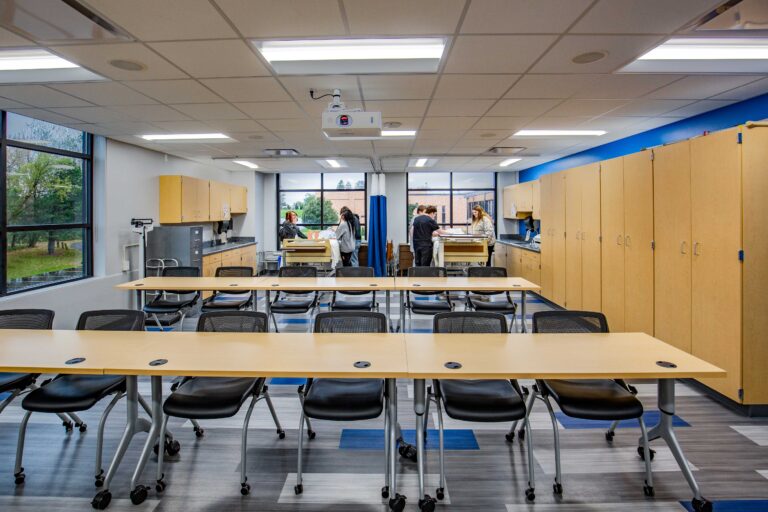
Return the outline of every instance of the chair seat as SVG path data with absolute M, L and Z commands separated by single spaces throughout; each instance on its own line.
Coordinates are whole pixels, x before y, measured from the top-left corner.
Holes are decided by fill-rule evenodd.
M 281 299 L 271 304 L 271 310 L 276 313 L 287 312 L 293 313 L 300 312 L 306 312 L 314 305 L 314 299 L 309 298 L 297 300 Z
M 162 299 L 155 300 L 144 306 L 144 312 L 151 314 L 174 313 L 181 309 L 192 306 L 196 301 L 196 297 L 191 299 L 179 301 L 173 301 Z
M 372 310 L 374 305 L 372 299 L 366 300 L 348 300 L 342 299 L 340 300 L 336 300 L 332 305 L 332 310 L 357 310 L 368 311 Z
M 155 319 L 155 315 L 147 316 L 145 320 L 145 326 L 150 327 L 157 327 L 158 320 L 161 326 L 169 326 L 173 325 L 177 323 L 181 320 L 182 315 L 178 312 L 171 313 L 157 313 L 157 322 Z
M 304 400 L 303 408 L 306 416 L 317 419 L 339 421 L 351 421 L 377 418 L 383 410 L 384 381 L 375 379 L 314 379 Z
M 100 400 L 108 395 L 125 389 L 125 380 L 124 376 L 102 375 L 64 375 L 29 393 L 22 402 L 22 408 L 29 411 L 54 413 L 65 412 L 74 412 L 88 410 Z
M 465 421 L 484 422 L 497 422 L 514 421 L 525 417 L 526 411 L 524 400 L 514 388 L 509 380 L 442 380 L 435 383 L 439 388 L 447 415 L 452 418 Z
M 21 390 L 27 387 L 35 381 L 36 374 L 17 373 L 0 373 L 0 393 L 10 391 Z
M 202 307 L 203 312 L 209 311 L 238 310 L 248 305 L 251 301 L 251 293 L 246 293 L 244 294 L 217 294 L 205 300 Z
M 411 312 L 418 314 L 433 314 L 452 311 L 451 305 L 447 302 L 441 301 L 423 301 L 417 302 L 411 302 Z
M 501 312 L 516 313 L 516 304 L 503 300 L 494 301 L 488 300 L 490 301 L 472 300 L 470 297 L 469 301 L 472 308 L 477 311 L 484 311 Z
M 582 419 L 605 420 L 619 420 L 637 418 L 643 415 L 643 407 L 641 403 L 631 392 L 612 380 L 548 380 L 541 382 L 545 390 L 558 404 L 564 414 L 569 416 Z
M 197 377 L 184 382 L 165 401 L 163 407 L 164 413 L 170 416 L 193 419 L 212 419 L 233 417 L 237 413 L 242 405 L 263 384 L 264 378 Z

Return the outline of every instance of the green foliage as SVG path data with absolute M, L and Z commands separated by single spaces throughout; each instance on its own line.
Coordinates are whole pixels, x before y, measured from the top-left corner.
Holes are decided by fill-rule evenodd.
M 64 242 L 55 247 L 53 253 L 49 253 L 47 243 L 36 244 L 31 247 L 24 247 L 9 251 L 7 257 L 7 278 L 11 279 L 32 276 L 55 271 L 76 268 L 82 268 L 82 251 L 75 248 L 75 242 Z
M 321 223 L 330 224 L 335 224 L 339 222 L 339 215 L 333 208 L 333 202 L 327 199 L 323 201 L 322 208 L 324 211 L 324 219 L 321 219 L 321 205 L 320 198 L 314 195 L 307 194 L 304 199 L 302 210 L 302 214 L 300 217 L 302 223 L 307 225 L 311 229 L 320 229 Z

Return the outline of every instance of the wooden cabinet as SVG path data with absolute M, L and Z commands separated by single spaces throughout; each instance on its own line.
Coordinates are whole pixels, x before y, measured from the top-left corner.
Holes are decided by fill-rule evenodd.
M 691 353 L 691 166 L 690 143 L 688 140 L 654 149 L 654 239 L 655 243 L 654 258 L 654 336 L 687 352 Z
M 601 277 L 602 312 L 606 315 L 610 330 L 619 332 L 624 331 L 624 299 L 625 295 L 624 288 L 624 197 L 623 172 L 624 162 L 622 157 L 601 162 L 601 229 L 603 240 L 601 254 Z
M 540 254 L 533 251 L 526 250 L 522 250 L 522 277 L 532 283 L 539 284 L 541 280 L 540 263 Z
M 247 213 L 247 187 L 234 185 L 229 185 L 230 203 L 230 209 L 232 214 L 240 214 Z
M 533 212 L 533 182 L 526 182 L 509 186 L 504 188 L 503 199 L 503 213 L 504 218 L 514 219 L 525 218 Z
M 566 298 L 566 270 L 565 221 L 565 177 L 563 173 L 559 173 L 552 176 L 550 192 L 551 208 L 551 221 L 552 231 L 550 242 L 551 256 L 552 292 L 548 299 L 557 304 L 564 305 Z
M 581 173 L 585 171 L 585 167 L 578 167 L 565 172 L 565 300 L 564 307 L 573 310 L 582 310 L 582 263 L 581 240 Z
M 160 223 L 174 223 L 207 222 L 209 218 L 209 208 L 210 194 L 208 181 L 185 176 L 160 176 Z
M 494 267 L 507 268 L 507 259 L 508 245 L 498 242 L 494 244 L 493 260 L 492 263 Z
M 541 295 L 550 299 L 552 295 L 553 279 L 552 242 L 551 238 L 552 228 L 552 205 L 551 192 L 553 175 L 549 174 L 541 177 L 540 182 L 540 208 L 541 220 L 540 269 L 541 269 L 540 278 Z
M 240 249 L 241 261 L 240 265 L 243 266 L 252 267 L 255 276 L 257 269 L 257 255 L 256 244 L 251 246 L 247 246 Z
M 210 221 L 219 221 L 230 220 L 231 214 L 230 185 L 224 183 L 213 181 L 209 182 L 210 189 L 209 212 Z
M 540 210 L 541 206 L 541 190 L 540 192 L 541 180 L 535 180 L 531 182 L 532 192 L 532 217 L 537 220 L 541 219 L 541 214 Z
M 221 267 L 237 266 L 241 266 L 241 256 L 240 249 L 235 249 L 227 251 L 221 253 Z
M 742 360 L 741 325 L 742 300 L 740 252 L 742 203 L 741 198 L 741 146 L 738 141 L 739 128 L 714 133 L 691 140 L 692 267 L 692 354 L 724 369 L 729 373 L 724 379 L 706 379 L 702 382 L 734 400 L 739 400 L 742 387 Z
M 507 274 L 511 277 L 521 277 L 523 270 L 522 254 L 525 250 L 509 245 L 507 253 Z
M 252 268 L 255 274 L 257 263 L 257 245 L 252 245 L 203 256 L 203 270 L 202 268 L 203 277 L 215 277 L 216 269 L 226 266 L 247 266 Z M 203 297 L 206 298 L 210 296 L 212 292 L 204 292 Z

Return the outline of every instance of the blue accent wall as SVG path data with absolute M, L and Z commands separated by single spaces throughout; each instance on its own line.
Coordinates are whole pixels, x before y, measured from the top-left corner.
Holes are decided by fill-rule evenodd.
M 750 99 L 672 123 L 644 132 L 532 167 L 520 171 L 519 182 L 535 180 L 542 175 L 560 171 L 574 167 L 638 152 L 646 148 L 676 142 L 700 135 L 704 132 L 724 129 L 751 121 L 757 121 L 768 118 L 768 93 Z

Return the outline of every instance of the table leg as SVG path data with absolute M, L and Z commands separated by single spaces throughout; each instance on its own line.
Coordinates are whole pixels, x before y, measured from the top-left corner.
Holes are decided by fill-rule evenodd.
M 522 330 L 523 334 L 527 332 L 526 319 L 526 299 L 527 293 L 524 289 L 521 293 L 521 312 Z
M 397 479 L 397 464 L 396 460 L 397 448 L 397 390 L 396 379 L 392 378 L 385 381 L 387 389 L 388 401 L 388 408 L 387 413 L 390 417 L 386 423 L 388 440 L 387 444 L 389 449 L 387 451 L 388 461 L 387 468 L 389 472 L 388 480 L 389 490 L 389 506 L 392 511 L 396 512 L 400 512 L 404 509 L 406 501 L 406 497 L 398 494 Z
M 404 293 L 407 293 L 400 289 L 399 294 L 399 316 L 397 326 L 397 332 L 405 332 L 404 318 L 405 314 L 405 310 Z
M 267 332 L 271 331 L 270 326 L 270 318 L 271 314 L 270 299 L 270 292 L 269 290 L 265 290 L 265 309 L 267 316 Z
M 425 416 L 427 403 L 426 388 L 426 383 L 424 379 L 414 379 L 414 411 L 416 415 L 416 438 L 417 460 L 419 492 L 418 504 L 420 509 L 428 509 L 431 503 L 433 510 L 436 500 L 425 493 L 425 484 L 424 480 L 425 466 L 425 442 L 424 429 L 426 418 Z
M 141 290 L 136 290 L 137 310 L 142 312 L 143 308 L 143 291 Z
M 390 332 L 394 332 L 394 330 L 391 319 L 391 311 L 390 292 L 388 289 L 385 294 L 386 298 L 386 315 L 389 328 Z
M 165 450 L 165 440 L 160 440 L 159 436 L 162 426 L 163 421 L 162 400 L 162 377 L 158 376 L 151 376 L 151 396 L 152 419 L 150 429 L 137 464 L 131 479 L 131 501 L 135 504 L 143 502 L 146 498 L 148 493 L 149 487 L 139 484 L 138 481 L 153 450 L 154 445 L 157 441 L 159 450 Z
M 700 488 L 691 470 L 673 429 L 673 418 L 675 411 L 675 379 L 658 379 L 658 406 L 660 413 L 659 423 L 649 430 L 648 435 L 649 440 L 663 439 L 672 453 L 693 493 L 692 507 L 697 512 L 712 511 L 712 504 L 701 495 Z M 642 437 L 639 441 L 639 445 L 642 446 Z

